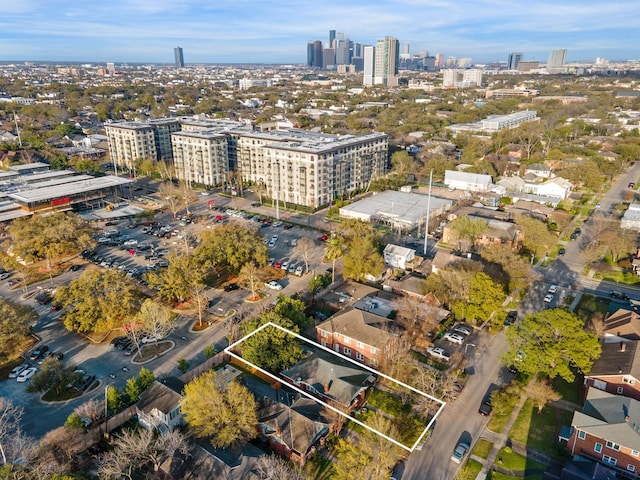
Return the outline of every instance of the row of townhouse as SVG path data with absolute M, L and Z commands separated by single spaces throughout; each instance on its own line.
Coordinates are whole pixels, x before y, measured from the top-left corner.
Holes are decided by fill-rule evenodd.
M 172 164 L 179 179 L 207 186 L 221 185 L 234 170 L 243 181 L 261 185 L 268 197 L 284 202 L 316 208 L 329 204 L 342 194 L 366 188 L 370 181 L 385 174 L 388 157 L 388 136 L 382 133 L 342 136 L 317 133 L 294 129 L 266 131 L 257 131 L 245 123 L 225 120 L 207 120 L 187 118 L 152 120 L 141 122 L 115 122 L 105 125 L 112 160 L 120 166 L 133 169 L 136 161 L 144 159 L 163 160 Z

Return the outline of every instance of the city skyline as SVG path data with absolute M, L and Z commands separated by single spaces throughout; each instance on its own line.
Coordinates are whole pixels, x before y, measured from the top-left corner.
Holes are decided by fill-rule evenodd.
M 634 1 L 624 0 L 605 7 L 599 2 L 569 0 L 562 3 L 547 1 L 518 5 L 502 0 L 484 0 L 464 2 L 412 0 L 339 2 L 332 0 L 317 4 L 294 0 L 284 0 L 276 4 L 254 0 L 229 1 L 225 0 L 209 4 L 198 0 L 119 0 L 87 7 L 57 0 L 23 0 L 19 2 L 0 0 L 3 15 L 0 21 L 0 61 L 46 61 L 174 63 L 172 52 L 177 44 L 183 48 L 189 63 L 306 63 L 307 41 L 319 40 L 328 43 L 329 31 L 335 30 L 362 44 L 375 45 L 377 40 L 386 36 L 396 37 L 401 44 L 410 43 L 412 55 L 426 50 L 431 54 L 442 53 L 446 56 L 472 57 L 475 62 L 506 61 L 510 52 L 523 52 L 523 60 L 537 59 L 544 63 L 552 50 L 567 49 L 567 62 L 605 58 L 612 60 L 640 59 L 640 44 L 628 41 L 637 35 L 635 29 L 640 22 L 640 14 Z

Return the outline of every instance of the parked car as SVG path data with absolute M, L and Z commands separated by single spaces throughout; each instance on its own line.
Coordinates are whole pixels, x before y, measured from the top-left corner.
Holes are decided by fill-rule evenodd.
M 122 343 L 126 341 L 129 338 L 125 336 L 119 336 L 112 339 L 110 343 L 111 347 L 116 348 Z
M 553 294 L 557 293 L 558 287 L 558 285 L 553 284 L 549 286 L 547 293 L 552 294 Z
M 292 274 L 295 273 L 296 269 L 296 265 L 292 263 L 291 263 L 288 268 L 287 271 Z
M 289 262 L 287 261 L 283 261 L 280 268 L 286 272 L 287 271 L 289 266 Z
M 273 267 L 277 269 L 280 269 L 282 265 L 282 261 L 280 260 L 278 260 L 274 262 Z
M 443 338 L 448 341 L 452 343 L 460 344 L 460 345 L 464 343 L 464 338 L 461 334 L 455 333 L 447 332 L 444 336 Z
M 7 272 L 0 274 L 0 280 L 4 280 L 10 277 L 11 275 L 11 273 Z
M 289 229 L 293 228 L 293 224 L 285 224 L 283 228 L 288 230 Z
M 487 416 L 491 414 L 492 410 L 492 405 L 491 392 L 488 392 L 484 397 L 478 411 L 481 414 Z
M 40 347 L 35 350 L 34 349 L 29 357 L 30 361 L 36 361 L 42 355 L 49 350 L 48 346 L 45 345 Z
M 273 280 L 269 282 L 265 282 L 265 286 L 268 288 L 279 291 L 283 289 L 282 285 L 277 282 L 274 280 Z
M 283 222 L 281 221 L 276 221 L 272 223 L 272 227 L 279 227 L 283 225 Z
M 473 331 L 472 328 L 466 325 L 461 324 L 456 326 L 453 330 L 453 332 L 458 333 L 459 333 L 466 336 L 471 335 Z
M 428 348 L 427 349 L 427 354 L 433 357 L 441 360 L 448 361 L 450 360 L 450 354 L 446 351 L 444 349 L 437 347 L 430 347 Z
M 300 276 L 302 276 L 304 272 L 304 268 L 302 265 L 298 265 L 295 270 L 295 275 Z
M 560 248 L 558 251 L 558 256 L 564 256 L 564 255 L 566 252 L 565 248 Z
M 552 294 L 547 294 L 546 296 L 545 294 L 544 301 L 546 303 L 551 303 L 553 301 L 554 297 L 554 295 Z
M 629 182 L 628 187 L 629 188 L 633 188 L 635 187 L 635 183 L 633 182 Z
M 239 289 L 239 285 L 236 283 L 232 283 L 225 285 L 223 289 L 226 293 L 227 292 Z
M 8 378 L 17 378 L 19 374 L 27 368 L 29 367 L 29 366 L 26 362 L 22 364 L 17 366 L 12 369 L 8 376 Z
M 37 363 L 38 365 L 42 365 L 46 360 L 46 359 L 50 357 L 52 352 L 48 351 L 46 352 L 45 352 L 37 359 Z
M 455 448 L 451 457 L 451 460 L 456 463 L 460 464 L 464 458 L 470 447 L 469 443 L 463 442 L 459 442 Z
M 69 271 L 74 271 L 74 272 L 79 270 L 83 268 L 83 265 L 79 264 L 74 264 L 69 267 Z
M 507 315 L 504 322 L 504 325 L 507 326 L 514 324 L 517 320 L 517 311 L 509 311 Z
M 269 258 L 268 261 L 268 266 L 274 266 L 276 260 L 274 259 L 276 258 Z
M 17 382 L 22 383 L 23 383 L 30 379 L 38 370 L 36 367 L 31 367 L 24 369 L 16 378 Z

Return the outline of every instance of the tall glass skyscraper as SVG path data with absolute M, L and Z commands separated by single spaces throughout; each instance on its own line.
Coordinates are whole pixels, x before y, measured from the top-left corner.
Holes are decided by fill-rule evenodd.
M 565 49 L 559 49 L 551 51 L 547 64 L 547 69 L 552 68 L 558 68 L 563 67 L 565 63 L 567 50 Z
M 183 50 L 182 48 L 178 46 L 178 47 L 174 48 L 174 55 L 175 67 L 178 68 L 182 68 L 186 65 L 184 63 Z

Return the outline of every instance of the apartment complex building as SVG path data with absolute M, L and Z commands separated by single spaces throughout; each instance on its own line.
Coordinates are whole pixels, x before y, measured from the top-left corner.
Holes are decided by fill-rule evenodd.
M 371 180 L 385 173 L 388 157 L 388 135 L 381 133 L 339 136 L 294 129 L 266 131 L 253 130 L 251 125 L 240 122 L 182 117 L 183 118 L 152 120 L 145 122 L 118 122 L 107 125 L 107 135 L 112 160 L 120 165 L 131 169 L 136 161 L 147 158 L 172 161 L 178 178 L 207 186 L 221 185 L 232 170 L 245 182 L 260 185 L 266 196 L 284 202 L 315 208 L 329 204 L 337 197 L 345 193 L 365 188 Z

